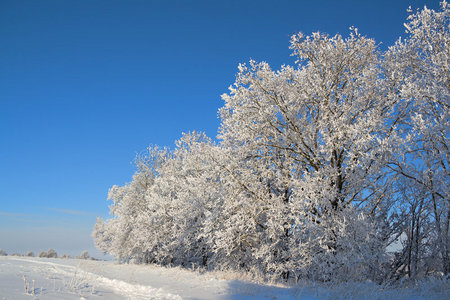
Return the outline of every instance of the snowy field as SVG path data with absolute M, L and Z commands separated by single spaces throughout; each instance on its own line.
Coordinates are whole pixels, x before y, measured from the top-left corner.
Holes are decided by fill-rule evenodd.
M 196 272 L 176 268 L 170 269 L 160 267 L 144 265 L 120 265 L 110 261 L 97 261 L 70 259 L 54 259 L 4 256 L 0 258 L 0 300 L 21 299 L 112 299 L 265 299 L 417 299 L 449 299 L 449 289 L 445 282 L 435 282 L 405 290 L 386 290 L 370 285 L 364 284 L 342 285 L 337 287 L 313 286 L 290 288 L 258 284 L 234 279 L 219 279 L 219 274 L 200 274 Z M 221 274 L 223 278 L 234 277 Z
M 210 275 L 203 275 L 193 272 L 176 268 L 170 269 L 152 266 L 125 264 L 120 265 L 110 261 L 95 261 L 87 260 L 35 258 L 6 256 L 0 258 L 0 299 L 95 299 L 237 299 L 295 299 L 297 290 L 279 287 L 259 285 L 236 280 L 222 280 Z M 29 294 L 26 295 L 24 275 L 29 286 Z M 33 285 L 35 293 L 33 297 Z

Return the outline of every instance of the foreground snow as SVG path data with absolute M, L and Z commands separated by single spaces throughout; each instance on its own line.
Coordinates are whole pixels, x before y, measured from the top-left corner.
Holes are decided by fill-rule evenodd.
M 71 259 L 56 259 L 17 257 L 0 257 L 0 299 L 33 299 L 33 295 L 26 294 L 24 286 L 24 275 L 32 293 L 34 280 L 35 299 L 130 299 L 245 299 L 251 298 L 258 299 L 296 299 L 295 290 L 281 287 L 260 285 L 236 280 L 228 280 L 218 279 L 210 275 L 203 275 L 185 270 L 173 269 L 144 265 L 120 265 L 113 262 L 101 261 L 91 261 Z
M 311 286 L 290 288 L 252 283 L 240 280 L 220 279 L 212 274 L 204 274 L 176 268 L 170 269 L 146 265 L 120 265 L 113 262 L 101 261 L 91 261 L 71 259 L 51 259 L 7 256 L 9 257 L 0 257 L 0 300 L 21 299 L 109 299 L 113 300 L 118 299 L 340 299 L 365 299 L 369 298 L 378 299 L 445 299 L 450 294 L 446 282 L 434 282 L 427 285 L 420 286 L 412 290 L 383 290 L 374 285 L 362 284 L 342 285 L 335 287 L 323 287 Z M 25 290 L 24 284 L 28 284 L 28 294 Z M 227 277 L 225 273 L 221 277 Z

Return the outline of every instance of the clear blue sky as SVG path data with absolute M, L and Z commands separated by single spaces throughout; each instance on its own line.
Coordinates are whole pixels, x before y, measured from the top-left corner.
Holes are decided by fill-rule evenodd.
M 193 130 L 205 131 L 210 137 L 215 137 L 219 123 L 216 111 L 223 105 L 220 97 L 234 81 L 238 63 L 251 59 L 268 61 L 275 70 L 282 64 L 293 64 L 295 59 L 290 56 L 289 37 L 300 30 L 307 35 L 314 31 L 348 34 L 350 26 L 355 25 L 362 34 L 375 38 L 384 49 L 403 34 L 407 7 L 420 8 L 426 5 L 437 10 L 439 1 L 373 0 L 309 1 L 146 1 L 42 1 L 1 0 L 0 8 L 0 248 L 10 252 L 40 251 L 52 247 L 60 253 L 78 254 L 85 249 L 94 252 L 89 234 L 97 216 L 107 217 L 108 213 L 107 191 L 113 184 L 122 185 L 129 181 L 134 171 L 133 158 L 150 144 L 172 147 L 182 132 Z

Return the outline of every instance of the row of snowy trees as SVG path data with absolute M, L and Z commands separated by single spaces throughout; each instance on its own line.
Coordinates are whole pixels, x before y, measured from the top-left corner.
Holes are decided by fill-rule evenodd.
M 44 258 L 58 258 L 58 256 L 57 252 L 53 249 L 49 249 L 48 251 L 41 251 L 37 256 L 37 257 Z M 87 251 L 83 251 L 80 256 L 76 256 L 77 259 L 82 259 L 89 260 L 87 259 L 95 260 L 94 258 L 90 257 L 89 253 Z M 11 254 L 11 256 L 18 256 L 35 257 L 35 255 L 33 251 L 27 251 L 25 255 L 24 255 L 17 253 Z M 8 255 L 4 250 L 0 249 L 0 256 L 8 256 Z M 64 254 L 59 258 L 72 258 L 70 255 Z
M 267 63 L 251 61 L 248 65 L 240 65 L 236 80 L 229 93 L 222 96 L 226 104 L 219 111 L 222 122 L 216 144 L 202 133 L 184 134 L 174 150 L 151 148 L 137 159 L 137 171 L 130 183 L 120 187 L 114 186 L 109 193 L 112 217 L 105 221 L 99 218 L 92 234 L 98 248 L 115 256 L 121 260 L 244 271 L 268 278 L 331 280 L 365 279 L 376 280 L 449 273 L 449 189 L 450 183 L 449 106 L 450 87 L 449 66 L 450 49 L 449 6 L 443 1 L 439 12 L 427 9 L 412 13 L 406 26 L 408 36 L 382 53 L 375 41 L 361 35 L 353 28 L 348 38 L 317 33 L 310 36 L 294 35 L 291 40 L 291 48 L 297 61 L 295 66 L 284 66 L 278 71 L 272 70 Z

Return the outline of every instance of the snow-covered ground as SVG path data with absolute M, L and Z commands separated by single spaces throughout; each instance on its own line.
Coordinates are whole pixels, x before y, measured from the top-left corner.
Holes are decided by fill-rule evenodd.
M 0 299 L 59 299 L 143 299 L 275 299 L 295 299 L 297 290 L 273 286 L 260 285 L 237 280 L 229 280 L 219 279 L 213 276 L 176 268 L 171 269 L 146 265 L 119 264 L 109 261 L 97 261 L 70 259 L 55 259 L 6 256 L 0 258 Z M 26 281 L 29 291 L 27 295 L 25 288 Z
M 413 289 L 399 290 L 384 290 L 372 285 L 363 284 L 341 285 L 337 287 L 311 286 L 290 288 L 252 283 L 247 281 L 232 279 L 220 279 L 218 274 L 201 274 L 197 272 L 175 268 L 168 268 L 146 265 L 118 264 L 110 261 L 97 261 L 70 259 L 54 259 L 6 256 L 0 258 L 0 300 L 23 299 L 70 299 L 109 299 L 113 300 L 118 299 L 340 299 L 449 299 L 449 289 L 445 282 L 435 282 L 431 284 Z

